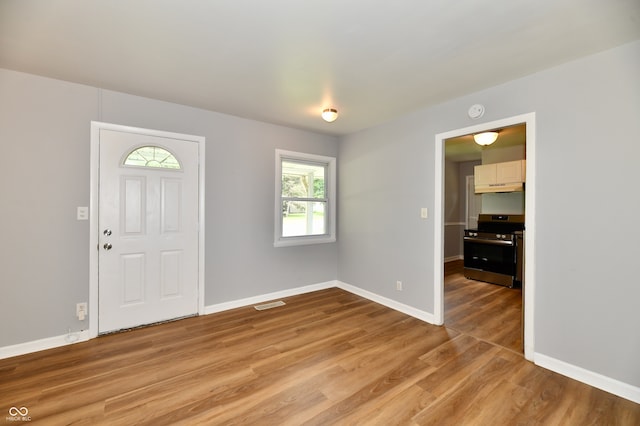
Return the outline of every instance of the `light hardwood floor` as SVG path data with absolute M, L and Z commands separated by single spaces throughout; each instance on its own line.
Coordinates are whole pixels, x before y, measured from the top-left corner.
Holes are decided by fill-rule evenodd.
M 392 425 L 640 425 L 640 405 L 609 394 L 538 367 L 522 359 L 514 333 L 487 335 L 480 325 L 474 326 L 459 309 L 465 304 L 484 306 L 487 313 L 501 310 L 485 299 L 487 295 L 451 272 L 447 277 L 446 321 L 451 326 L 435 327 L 342 290 L 330 289 L 284 299 L 287 305 L 262 312 L 248 307 L 105 336 L 82 343 L 0 361 L 0 408 L 6 417 L 10 407 L 27 407 L 33 424 L 56 425 L 76 424 L 97 425 L 204 425 L 233 424 L 262 425 L 332 425 L 337 424 Z
M 522 290 L 518 288 L 512 289 L 497 285 L 466 279 L 463 274 L 463 260 L 445 263 L 445 326 L 455 330 L 523 354 L 522 314 Z

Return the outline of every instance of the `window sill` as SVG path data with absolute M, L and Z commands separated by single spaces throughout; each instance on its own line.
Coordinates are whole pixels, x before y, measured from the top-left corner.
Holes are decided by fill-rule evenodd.
M 329 243 L 335 242 L 336 238 L 333 236 L 324 236 L 313 237 L 315 236 L 303 237 L 288 237 L 277 240 L 274 243 L 274 247 L 284 247 L 306 245 Z

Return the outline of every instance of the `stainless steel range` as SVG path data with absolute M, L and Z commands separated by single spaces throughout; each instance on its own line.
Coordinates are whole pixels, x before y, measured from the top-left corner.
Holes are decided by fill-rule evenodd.
M 523 215 L 481 214 L 478 220 L 478 229 L 468 229 L 464 231 L 464 277 L 471 279 L 478 280 L 510 287 L 521 286 L 523 274 L 523 258 L 525 221 Z

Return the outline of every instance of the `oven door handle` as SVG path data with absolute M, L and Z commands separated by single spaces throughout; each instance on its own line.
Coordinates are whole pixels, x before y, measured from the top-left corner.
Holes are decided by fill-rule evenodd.
M 466 235 L 463 239 L 463 240 L 468 242 L 486 244 L 493 245 L 508 246 L 512 246 L 514 245 L 513 241 L 507 240 L 496 240 L 480 238 L 470 237 L 466 237 Z

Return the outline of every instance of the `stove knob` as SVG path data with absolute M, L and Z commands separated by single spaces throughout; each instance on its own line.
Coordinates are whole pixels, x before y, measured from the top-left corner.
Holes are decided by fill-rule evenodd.
M 500 234 L 496 234 L 496 238 L 499 239 L 501 238 L 501 235 Z

